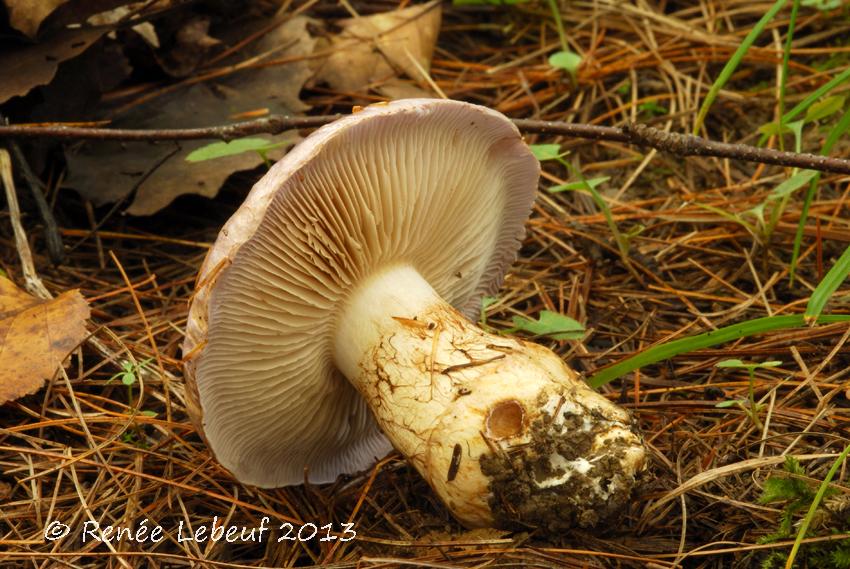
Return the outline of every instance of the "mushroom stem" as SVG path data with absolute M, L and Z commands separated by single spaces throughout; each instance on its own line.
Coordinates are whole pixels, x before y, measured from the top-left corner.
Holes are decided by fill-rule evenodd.
M 575 526 L 590 526 L 625 507 L 635 480 L 645 463 L 645 448 L 627 412 L 592 390 L 550 350 L 521 340 L 490 334 L 475 326 L 436 293 L 424 278 L 411 266 L 392 266 L 365 280 L 350 298 L 338 322 L 335 340 L 336 365 L 367 401 L 384 433 L 418 470 L 461 522 L 470 527 L 503 526 L 545 527 L 554 532 Z

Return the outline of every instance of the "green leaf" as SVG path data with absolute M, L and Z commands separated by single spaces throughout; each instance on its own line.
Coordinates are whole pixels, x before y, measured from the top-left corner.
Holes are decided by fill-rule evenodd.
M 524 331 L 539 336 L 547 336 L 557 340 L 581 339 L 584 334 L 584 327 L 578 322 L 573 319 L 559 313 L 546 310 L 540 312 L 538 321 L 522 316 L 514 316 L 513 323 L 516 330 Z
M 765 227 L 765 221 L 764 212 L 766 205 L 766 201 L 759 204 L 744 212 L 754 215 L 757 219 L 759 223 L 759 227 Z
M 594 374 L 588 381 L 591 387 L 597 388 L 625 374 L 645 366 L 669 359 L 676 356 L 742 338 L 771 331 L 797 328 L 807 325 L 803 314 L 765 317 L 743 322 L 687 338 L 683 338 L 654 346 L 640 353 L 602 369 Z M 850 315 L 823 315 L 816 320 L 821 323 L 845 322 L 850 321 Z
M 764 124 L 758 127 L 757 131 L 765 136 L 769 136 L 776 135 L 780 134 L 779 121 L 772 121 L 772 122 Z M 788 124 L 784 124 L 782 129 L 782 133 L 788 133 L 792 132 L 792 131 Z
M 827 117 L 839 111 L 844 107 L 845 97 L 840 95 L 834 95 L 812 105 L 807 112 L 804 120 L 807 122 L 814 122 Z
M 727 408 L 745 403 L 743 400 L 728 400 L 719 402 L 714 405 L 715 408 Z
M 121 374 L 121 380 L 124 385 L 130 386 L 136 383 L 136 377 L 134 373 L 130 372 L 126 372 Z
M 791 194 L 804 186 L 812 180 L 817 174 L 817 172 L 812 170 L 802 170 L 784 181 L 771 191 L 768 199 L 780 199 L 785 196 Z
M 572 75 L 575 75 L 582 61 L 581 56 L 571 51 L 565 50 L 567 51 L 559 51 L 550 55 L 548 59 L 549 65 L 553 67 L 565 70 Z
M 486 312 L 487 308 L 498 301 L 498 297 L 488 296 L 484 296 L 481 298 L 481 302 L 479 314 L 479 321 L 482 326 L 487 326 L 487 316 Z
M 548 188 L 547 192 L 554 193 L 569 191 L 587 191 L 587 185 L 591 188 L 595 188 L 599 185 L 610 180 L 610 176 L 604 176 L 585 180 L 581 180 L 558 185 Z
M 540 161 L 544 161 L 556 159 L 561 157 L 559 144 L 536 144 L 528 146 L 532 152 L 532 154 Z
M 842 0 L 802 0 L 801 4 L 802 6 L 813 7 L 821 11 L 829 11 L 842 6 Z
M 186 161 L 191 162 L 197 162 L 235 155 L 252 151 L 260 153 L 291 144 L 290 141 L 273 142 L 266 139 L 258 138 L 243 138 L 227 142 L 219 141 L 199 148 L 193 151 L 186 156 Z
M 802 101 L 784 115 L 783 119 L 786 123 L 798 115 L 806 110 L 818 100 L 822 96 L 849 79 L 850 79 L 850 69 L 849 67 L 810 94 Z
M 850 247 L 848 247 L 834 265 L 830 269 L 818 285 L 811 295 L 805 311 L 805 317 L 808 319 L 814 319 L 820 315 L 829 300 L 833 294 L 847 278 L 850 273 Z
M 652 116 L 658 116 L 667 114 L 669 112 L 667 108 L 660 105 L 653 101 L 648 102 L 644 103 L 638 105 L 638 111 L 645 112 Z
M 715 367 L 724 368 L 731 368 L 752 369 L 776 367 L 782 364 L 782 361 L 769 361 L 758 363 L 756 362 L 746 363 L 739 359 L 728 359 L 717 363 Z
M 141 413 L 140 414 L 147 417 L 152 417 L 152 418 L 157 416 L 157 413 L 149 410 L 143 410 L 139 412 Z

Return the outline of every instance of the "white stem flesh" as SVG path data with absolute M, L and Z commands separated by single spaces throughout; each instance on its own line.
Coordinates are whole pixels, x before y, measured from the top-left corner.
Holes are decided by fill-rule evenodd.
M 366 399 L 385 434 L 425 478 L 457 518 L 468 527 L 503 525 L 545 526 L 556 532 L 575 525 L 590 526 L 625 507 L 636 476 L 645 464 L 645 449 L 628 413 L 592 390 L 551 351 L 538 345 L 487 333 L 467 320 L 437 294 L 413 267 L 394 265 L 372 276 L 354 292 L 338 322 L 335 346 L 336 365 Z

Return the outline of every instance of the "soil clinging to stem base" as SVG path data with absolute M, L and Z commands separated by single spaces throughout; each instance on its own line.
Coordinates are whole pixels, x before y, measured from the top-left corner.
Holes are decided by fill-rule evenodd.
M 498 524 L 505 527 L 538 527 L 554 534 L 576 527 L 592 527 L 624 510 L 636 482 L 636 476 L 623 470 L 621 459 L 630 445 L 623 436 L 604 437 L 614 423 L 577 402 L 561 406 L 554 415 L 545 412 L 533 422 L 530 429 L 531 443 L 502 453 L 485 454 L 480 457 L 481 472 L 492 479 L 490 486 L 492 494 L 489 503 Z M 552 485 L 551 480 L 562 481 Z

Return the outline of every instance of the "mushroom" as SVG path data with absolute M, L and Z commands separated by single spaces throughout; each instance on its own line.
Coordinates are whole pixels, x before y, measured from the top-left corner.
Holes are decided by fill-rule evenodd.
M 417 469 L 458 520 L 467 526 L 545 527 L 552 531 L 595 524 L 623 508 L 645 462 L 645 447 L 628 413 L 589 388 L 555 353 L 539 345 L 484 331 L 467 319 L 477 313 L 482 295 L 496 291 L 518 250 L 537 187 L 540 166 L 514 126 L 504 115 L 480 106 L 449 100 L 412 99 L 373 105 L 315 131 L 265 174 L 222 230 L 203 263 L 189 313 L 184 350 L 189 414 L 219 462 L 242 482 L 262 487 L 331 482 L 342 474 L 360 472 L 395 447 Z

